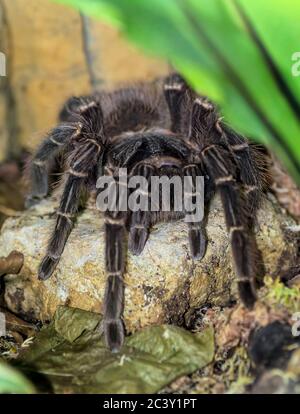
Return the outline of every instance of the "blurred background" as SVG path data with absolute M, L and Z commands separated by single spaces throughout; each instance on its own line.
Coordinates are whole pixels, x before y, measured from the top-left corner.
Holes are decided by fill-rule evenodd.
M 40 141 L 44 132 L 56 122 L 58 112 L 64 101 L 71 96 L 91 93 L 92 89 L 111 88 L 127 82 L 154 78 L 167 72 L 169 67 L 166 62 L 145 57 L 123 39 L 118 31 L 102 23 L 83 16 L 72 8 L 45 0 L 0 0 L 0 51 L 5 53 L 7 62 L 7 77 L 0 77 L 0 161 L 17 158 L 23 151 L 33 150 Z

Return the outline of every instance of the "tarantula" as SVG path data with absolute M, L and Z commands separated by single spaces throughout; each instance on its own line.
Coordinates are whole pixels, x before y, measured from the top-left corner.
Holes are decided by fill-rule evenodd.
M 199 175 L 205 177 L 205 203 L 207 207 L 215 191 L 219 192 L 224 210 L 226 223 L 231 242 L 233 259 L 236 271 L 240 298 L 247 307 L 252 307 L 256 299 L 255 287 L 256 267 L 252 230 L 257 211 L 266 182 L 266 158 L 259 148 L 231 129 L 222 121 L 213 105 L 205 98 L 195 93 L 179 74 L 171 74 L 166 78 L 111 92 L 100 92 L 92 96 L 70 99 L 61 112 L 59 125 L 52 129 L 34 155 L 30 168 L 32 188 L 27 200 L 28 206 L 47 196 L 49 191 L 48 177 L 50 165 L 59 157 L 64 160 L 65 181 L 54 229 L 45 256 L 40 265 L 38 278 L 45 281 L 52 275 L 59 261 L 72 228 L 85 191 L 95 190 L 97 178 L 103 174 L 116 176 L 120 168 L 126 167 L 130 174 L 144 176 L 149 182 L 152 176 L 189 176 L 193 180 Z M 182 218 L 185 213 L 140 211 L 105 211 L 106 245 L 105 249 L 107 281 L 103 309 L 103 327 L 106 344 L 115 353 L 121 348 L 124 338 L 124 328 L 122 320 L 124 289 L 123 275 L 125 270 L 126 254 L 125 247 L 128 234 L 128 247 L 135 255 L 142 252 L 148 237 L 151 226 L 158 221 Z M 187 223 L 191 256 L 196 259 L 201 259 L 205 253 L 206 241 L 204 220 L 196 222 Z M 183 196 L 194 196 L 193 192 Z

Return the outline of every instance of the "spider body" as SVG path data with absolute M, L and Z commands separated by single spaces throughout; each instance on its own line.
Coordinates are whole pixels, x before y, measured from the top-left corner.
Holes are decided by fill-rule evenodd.
M 56 268 L 74 223 L 75 217 L 82 200 L 82 194 L 87 190 L 95 190 L 98 177 L 109 175 L 116 178 L 117 186 L 121 185 L 117 178 L 119 170 L 126 168 L 129 176 L 141 176 L 150 183 L 152 176 L 190 177 L 193 189 L 188 193 L 183 193 L 183 198 L 196 196 L 195 178 L 204 175 L 205 189 L 205 203 L 206 207 L 216 190 L 220 193 L 224 209 L 225 219 L 231 242 L 233 256 L 241 299 L 250 308 L 256 299 L 254 281 L 257 271 L 254 249 L 255 243 L 252 232 L 256 214 L 267 179 L 266 160 L 263 153 L 255 146 L 226 126 L 219 117 L 213 105 L 190 89 L 180 75 L 174 74 L 163 80 L 109 93 L 102 93 L 83 98 L 71 98 L 60 114 L 61 122 L 48 135 L 34 156 L 30 167 L 32 188 L 28 201 L 28 206 L 47 196 L 49 191 L 48 176 L 51 161 L 58 157 L 63 159 L 66 179 L 53 233 L 50 239 L 47 251 L 39 269 L 39 278 L 44 280 L 50 277 Z M 151 226 L 158 221 L 180 219 L 187 213 L 175 211 L 173 203 L 176 194 L 172 194 L 172 203 L 169 211 L 118 211 L 105 211 L 105 222 L 106 244 L 105 249 L 107 281 L 103 310 L 103 325 L 106 343 L 112 351 L 119 351 L 124 339 L 124 329 L 122 319 L 124 291 L 123 278 L 126 260 L 126 242 L 128 234 L 128 248 L 135 254 L 141 254 L 147 240 Z M 206 252 L 205 220 L 187 222 L 191 255 L 196 259 L 201 259 Z

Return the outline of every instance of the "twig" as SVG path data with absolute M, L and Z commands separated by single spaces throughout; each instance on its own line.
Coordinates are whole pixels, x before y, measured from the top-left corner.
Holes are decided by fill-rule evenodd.
M 12 217 L 17 217 L 22 215 L 22 212 L 0 205 L 0 213 L 4 214 L 5 216 Z

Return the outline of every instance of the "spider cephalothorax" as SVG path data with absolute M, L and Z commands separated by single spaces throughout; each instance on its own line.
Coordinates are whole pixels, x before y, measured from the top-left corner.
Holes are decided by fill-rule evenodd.
M 63 252 L 65 244 L 74 224 L 74 219 L 82 200 L 82 193 L 96 188 L 97 178 L 104 174 L 117 175 L 120 168 L 127 168 L 129 175 L 142 176 L 150 182 L 151 177 L 165 175 L 171 177 L 175 175 L 191 177 L 192 183 L 196 176 L 205 176 L 205 202 L 207 206 L 215 191 L 219 192 L 222 200 L 227 228 L 230 237 L 240 296 L 246 306 L 251 307 L 256 299 L 255 288 L 256 264 L 254 252 L 254 239 L 251 233 L 262 192 L 266 182 L 266 161 L 262 152 L 255 146 L 226 126 L 220 119 L 213 105 L 190 89 L 179 75 L 174 74 L 163 80 L 109 93 L 105 92 L 83 98 L 71 98 L 61 113 L 61 123 L 50 132 L 34 156 L 31 166 L 32 191 L 28 199 L 28 206 L 48 195 L 49 165 L 58 157 L 63 160 L 66 178 L 54 229 L 46 254 L 39 268 L 39 278 L 43 280 L 49 278 L 55 269 Z M 151 225 L 159 220 L 184 217 L 185 213 L 138 211 L 107 211 L 105 215 L 107 283 L 103 309 L 103 325 L 106 342 L 110 349 L 116 351 L 120 349 L 124 338 L 124 329 L 122 320 L 124 289 L 123 277 L 126 263 L 125 241 L 128 233 L 128 247 L 135 254 L 140 254 L 147 240 Z M 206 241 L 203 221 L 187 223 L 191 253 L 195 259 L 201 259 L 205 253 Z M 194 186 L 191 192 L 182 196 L 193 197 Z

